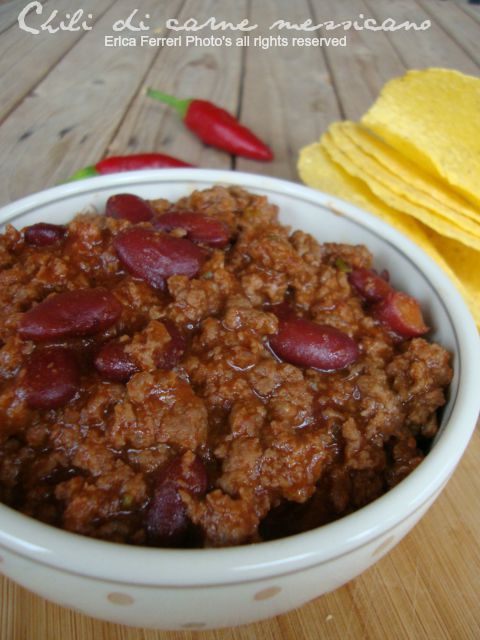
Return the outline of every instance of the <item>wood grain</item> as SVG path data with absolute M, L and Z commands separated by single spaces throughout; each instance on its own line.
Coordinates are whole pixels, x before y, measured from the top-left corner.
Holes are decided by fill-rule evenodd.
M 225 55 L 226 48 L 213 46 L 176 46 L 163 49 L 152 64 L 125 118 L 108 147 L 108 154 L 115 154 L 120 151 L 131 153 L 154 150 L 170 154 L 202 167 L 213 168 L 230 168 L 232 163 L 230 155 L 205 146 L 195 135 L 186 128 L 172 108 L 145 97 L 146 88 L 150 87 L 185 98 L 196 97 L 210 100 L 235 113 L 240 96 L 242 70 L 241 65 L 241 49 L 234 47 L 228 50 L 228 56 Z M 218 20 L 240 21 L 247 13 L 247 0 L 240 0 L 227 7 L 222 0 L 208 0 L 203 2 L 201 16 L 216 16 Z M 178 19 L 184 21 L 197 14 L 198 1 L 189 0 L 182 8 Z M 202 39 L 212 34 L 207 30 L 202 30 L 195 33 Z M 165 35 L 162 30 L 158 35 Z
M 22 0 L 8 0 L 0 4 L 0 34 L 5 31 L 17 22 L 18 14 L 23 7 L 25 6 L 25 2 Z M 40 4 L 45 4 L 47 0 L 43 0 Z
M 357 120 L 369 107 L 386 81 L 393 77 L 404 73 L 404 66 L 392 47 L 384 32 L 380 31 L 376 32 L 350 30 L 346 32 L 347 40 L 347 47 L 327 47 L 325 53 L 337 93 L 342 106 L 344 117 Z M 316 21 L 321 22 L 330 19 L 337 23 L 357 18 L 360 14 L 368 15 L 369 11 L 362 0 L 354 0 L 350 2 L 337 2 L 337 0 L 325 0 L 320 8 L 317 4 L 313 4 Z M 322 31 L 322 35 L 331 35 L 332 31 Z M 335 31 L 332 33 L 343 35 L 342 31 Z
M 242 101 L 239 107 L 239 116 L 271 146 L 275 155 L 273 163 L 262 163 L 240 158 L 236 160 L 236 169 L 259 173 L 263 173 L 289 179 L 297 179 L 296 162 L 299 149 L 310 142 L 319 138 L 330 122 L 340 117 L 340 111 L 330 75 L 321 49 L 317 47 L 305 47 L 281 46 L 264 49 L 258 46 L 250 46 L 244 51 L 245 61 Z M 289 36 L 284 32 L 274 33 L 267 28 L 280 17 L 293 23 L 301 23 L 309 12 L 308 1 L 302 0 L 293 3 L 288 0 L 266 0 L 261 3 L 252 3 L 251 22 L 260 25 L 254 36 L 266 38 L 273 35 Z
M 447 3 L 442 0 L 416 0 L 426 13 L 439 24 L 444 31 L 470 56 L 478 66 L 480 63 L 480 23 L 471 19 L 471 15 L 467 14 L 461 7 L 452 3 Z M 480 18 L 480 13 L 477 6 L 477 14 Z
M 392 45 L 407 68 L 424 68 L 432 66 L 456 69 L 467 74 L 478 75 L 479 67 L 455 40 L 446 36 L 444 29 L 437 23 L 435 17 L 430 28 L 424 31 L 404 30 L 388 33 L 387 36 Z M 408 20 L 413 21 L 419 24 L 435 16 L 435 11 L 430 15 L 419 5 L 413 0 L 397 0 L 393 3 L 388 0 L 365 0 L 372 14 L 381 21 L 391 17 L 399 23 Z M 452 12 L 455 7 L 451 6 Z
M 112 33 L 111 26 L 117 19 L 127 17 L 132 10 L 130 0 L 119 0 L 99 20 L 94 30 L 87 32 L 44 80 L 28 96 L 3 123 L 0 129 L 0 148 L 9 161 L 0 175 L 0 199 L 4 202 L 55 184 L 65 179 L 76 170 L 101 158 L 113 134 L 117 129 L 141 84 L 143 77 L 157 53 L 156 48 L 136 47 L 134 56 L 129 48 L 118 49 L 104 46 L 104 35 Z M 165 17 L 175 16 L 181 4 L 181 0 L 167 0 L 160 5 L 154 0 L 138 0 L 139 14 L 150 13 L 152 21 L 164 22 Z
M 456 2 L 462 9 L 468 15 L 476 21 L 480 21 L 480 5 L 476 4 L 469 4 L 467 0 L 456 0 Z
M 60 31 L 55 34 L 45 32 L 35 35 L 22 31 L 15 22 L 0 38 L 0 58 L 2 62 L 2 86 L 8 87 L 8 91 L 0 91 L 0 122 L 17 105 L 72 47 L 85 35 L 85 31 L 72 32 Z M 114 0 L 88 0 L 82 4 L 86 14 L 91 11 L 96 19 L 112 4 Z M 62 5 L 62 11 L 74 13 L 78 6 L 78 0 L 65 0 Z M 35 16 L 29 24 L 37 26 L 40 22 L 40 18 Z M 45 12 L 44 21 L 49 13 L 49 6 L 45 5 Z M 91 19 L 91 25 L 96 21 Z

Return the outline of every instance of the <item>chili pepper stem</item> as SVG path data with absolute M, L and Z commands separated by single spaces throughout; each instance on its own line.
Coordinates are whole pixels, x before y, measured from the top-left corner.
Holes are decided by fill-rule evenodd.
M 176 109 L 182 119 L 186 118 L 185 117 L 191 101 L 190 99 L 179 99 L 174 96 L 167 94 L 151 88 L 147 88 L 147 96 L 164 103 Z
M 72 175 L 64 181 L 63 180 L 62 184 L 82 179 L 99 175 L 98 171 L 94 165 L 92 165 L 83 168 L 77 171 Z

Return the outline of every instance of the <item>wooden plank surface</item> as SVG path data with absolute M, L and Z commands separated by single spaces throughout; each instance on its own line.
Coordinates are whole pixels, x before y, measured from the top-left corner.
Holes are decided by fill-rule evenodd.
M 129 48 L 120 49 L 104 46 L 104 34 L 111 34 L 111 25 L 118 19 L 127 17 L 132 10 L 130 0 L 118 0 L 101 18 L 94 29 L 85 34 L 52 71 L 0 126 L 0 148 L 9 161 L 0 174 L 0 199 L 2 203 L 55 184 L 65 179 L 76 170 L 101 158 L 112 136 L 117 129 L 157 52 L 157 48 L 137 47 L 133 56 Z M 139 0 L 137 6 L 141 15 L 150 13 L 152 21 L 164 22 L 165 18 L 175 16 L 182 4 L 181 0 L 167 0 L 160 5 L 156 0 Z
M 14 24 L 17 23 L 18 14 L 25 5 L 25 2 L 22 0 L 8 0 L 5 2 L 0 3 L 0 34 L 4 32 Z M 46 0 L 42 0 L 42 4 L 45 4 Z
M 420 24 L 426 20 L 433 20 L 430 28 L 424 31 L 404 30 L 389 33 L 386 35 L 402 61 L 407 68 L 425 68 L 431 66 L 452 68 L 468 74 L 478 75 L 479 67 L 454 39 L 448 37 L 444 30 L 437 21 L 433 9 L 431 14 L 427 13 L 415 0 L 397 0 L 393 3 L 389 0 L 364 0 L 370 11 L 380 22 L 390 17 L 399 23 L 409 20 Z M 459 29 L 455 30 L 459 36 Z
M 261 163 L 242 158 L 236 160 L 236 169 L 257 173 L 263 173 L 286 179 L 297 179 L 296 164 L 299 148 L 319 138 L 330 122 L 340 117 L 340 109 L 322 51 L 315 47 L 276 46 L 264 49 L 260 46 L 250 46 L 245 51 L 245 72 L 242 101 L 239 110 L 239 115 L 254 131 L 262 132 L 262 136 L 271 146 L 275 154 L 273 163 Z M 293 23 L 301 23 L 309 12 L 308 0 L 298 0 L 294 3 L 288 0 L 265 0 L 253 6 L 251 21 L 260 26 L 254 36 L 261 38 L 279 35 L 269 30 L 269 26 L 280 16 Z M 281 37 L 288 37 L 282 31 Z
M 339 99 L 341 103 L 344 116 L 349 119 L 358 119 L 368 108 L 376 97 L 379 90 L 388 79 L 403 74 L 405 69 L 401 61 L 395 52 L 384 32 L 360 31 L 350 30 L 345 32 L 347 39 L 347 47 L 327 47 L 325 53 Z M 321 5 L 313 3 L 314 13 L 317 23 L 325 21 L 326 17 L 338 23 L 356 18 L 361 14 L 368 15 L 368 9 L 363 0 L 354 0 L 347 2 L 339 2 L 335 0 L 325 0 Z M 321 35 L 330 36 L 332 32 L 323 31 Z M 336 35 L 343 32 L 335 31 Z
M 463 10 L 461 6 L 442 0 L 417 0 L 422 9 L 429 15 L 431 19 L 435 20 L 440 26 L 474 62 L 478 65 L 480 64 L 480 25 L 476 20 L 472 20 L 470 15 Z M 479 5 L 470 5 L 477 6 L 477 15 L 480 17 L 478 10 Z
M 139 0 L 135 4 L 141 14 L 150 13 L 160 36 L 166 17 L 215 17 L 234 20 L 246 17 L 260 25 L 256 35 L 272 35 L 267 26 L 278 17 L 299 22 L 310 16 L 316 21 L 352 19 L 362 14 L 382 19 L 390 17 L 398 21 L 432 19 L 432 28 L 423 32 L 348 32 L 348 46 L 315 48 L 272 47 L 226 48 L 217 47 L 110 49 L 103 46 L 103 38 L 116 18 L 127 16 L 133 5 L 125 0 L 100 0 L 95 4 L 96 30 L 85 34 L 66 34 L 51 41 L 28 42 L 11 36 L 22 0 L 0 5 L 0 74 L 13 88 L 0 96 L 6 118 L 0 126 L 0 175 L 1 201 L 5 202 L 57 183 L 76 169 L 109 154 L 156 150 L 176 155 L 201 166 L 233 168 L 296 179 L 296 157 L 299 147 L 318 138 L 331 121 L 344 117 L 358 118 L 375 98 L 384 82 L 411 67 L 446 66 L 479 75 L 480 7 L 453 0 L 299 0 L 165 0 Z M 477 640 L 480 636 L 480 481 L 478 471 L 480 436 L 477 430 L 458 469 L 441 497 L 412 533 L 374 567 L 344 587 L 286 615 L 254 625 L 211 632 L 161 632 L 128 628 L 98 621 L 47 602 L 5 579 L 0 579 L 0 640 L 249 640 L 253 638 L 296 640 L 323 638 L 335 640 Z M 203 146 L 179 121 L 169 108 L 144 98 L 147 85 L 181 95 L 209 98 L 237 114 L 272 145 L 277 157 L 270 165 L 231 157 Z M 75 6 L 74 0 L 65 0 L 61 10 Z M 39 64 L 30 65 L 33 56 Z
M 0 122 L 17 105 L 54 66 L 84 35 L 85 31 L 71 32 L 62 31 L 54 35 L 47 32 L 34 35 L 21 30 L 16 22 L 0 38 L 0 60 L 2 60 L 2 86 L 8 87 L 8 91 L 0 91 Z M 95 11 L 93 15 L 97 19 L 115 0 L 89 0 L 83 3 L 83 7 L 86 13 Z M 62 11 L 73 13 L 78 7 L 78 0 L 63 0 Z M 37 27 L 46 16 L 38 17 L 34 13 L 34 18 L 28 21 L 29 25 Z M 45 10 L 48 14 L 51 9 L 49 5 L 45 5 Z M 18 3 L 17 4 L 16 13 L 18 15 Z M 31 64 L 25 64 L 28 59 Z M 92 19 L 91 24 L 96 23 Z
M 466 0 L 456 0 L 456 2 L 462 9 L 468 15 L 476 21 L 480 21 L 480 4 L 471 4 Z
M 184 98 L 194 97 L 212 100 L 226 109 L 234 112 L 240 99 L 242 51 L 234 46 L 226 57 L 224 48 L 213 46 L 173 46 L 161 51 L 150 68 L 125 118 L 108 147 L 108 153 L 112 155 L 122 152 L 135 153 L 153 150 L 166 153 L 203 167 L 230 169 L 232 162 L 230 155 L 205 146 L 182 123 L 172 108 L 145 97 L 146 88 L 151 87 Z M 205 0 L 201 8 L 204 16 L 215 16 L 220 20 L 240 21 L 247 14 L 247 0 L 239 0 L 228 7 L 222 0 Z M 189 0 L 183 7 L 178 19 L 184 21 L 196 14 L 197 0 Z M 194 33 L 201 39 L 212 34 L 205 29 Z

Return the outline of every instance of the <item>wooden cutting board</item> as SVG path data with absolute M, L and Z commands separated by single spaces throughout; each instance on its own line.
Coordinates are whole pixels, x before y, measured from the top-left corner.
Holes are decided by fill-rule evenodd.
M 290 613 L 256 624 L 224 630 L 197 632 L 164 632 L 129 628 L 95 620 L 47 602 L 16 585 L 6 578 L 0 578 L 0 640 L 147 640 L 304 640 L 328 639 L 349 640 L 452 640 L 479 640 L 480 633 L 480 433 L 477 429 L 457 470 L 441 496 L 420 523 L 393 551 L 362 575 L 342 588 Z

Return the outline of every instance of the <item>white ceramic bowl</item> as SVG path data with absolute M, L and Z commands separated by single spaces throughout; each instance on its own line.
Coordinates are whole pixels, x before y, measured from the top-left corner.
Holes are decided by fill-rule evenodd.
M 435 329 L 430 336 L 452 352 L 455 373 L 442 419 L 442 425 L 430 454 L 410 476 L 377 501 L 338 521 L 309 532 L 271 542 L 234 548 L 199 550 L 167 550 L 126 546 L 86 538 L 47 526 L 0 505 L 0 570 L 23 586 L 51 600 L 99 618 L 130 625 L 169 629 L 195 629 L 237 625 L 272 616 L 296 607 L 349 581 L 383 556 L 412 528 L 439 495 L 460 459 L 475 426 L 479 408 L 480 350 L 476 328 L 462 298 L 442 271 L 415 245 L 384 223 L 353 206 L 335 198 L 289 182 L 249 174 L 209 170 L 181 169 L 117 174 L 56 187 L 8 205 L 0 213 L 0 223 L 10 222 L 19 228 L 38 221 L 65 222 L 87 207 L 102 207 L 111 194 L 128 191 L 144 197 L 174 199 L 213 184 L 234 184 L 267 196 L 281 207 L 281 221 L 309 232 L 322 241 L 365 243 L 374 254 L 377 267 L 389 269 L 395 285 L 420 298 L 429 325 Z

